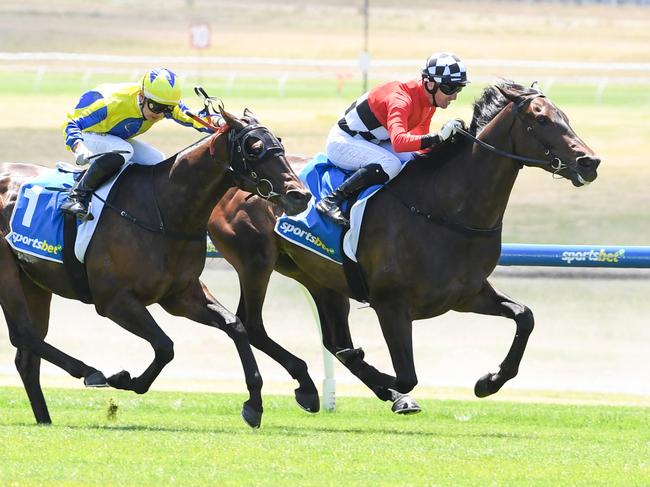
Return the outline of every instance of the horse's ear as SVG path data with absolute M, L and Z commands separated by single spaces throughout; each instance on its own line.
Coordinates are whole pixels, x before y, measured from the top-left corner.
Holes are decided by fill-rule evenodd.
M 255 115 L 250 109 L 246 108 L 245 107 L 243 114 L 244 117 L 249 120 L 251 124 L 258 124 L 259 122 Z
M 521 89 L 518 89 L 517 86 L 512 83 L 508 82 L 496 84 L 496 88 L 509 100 L 518 103 L 523 95 Z
M 245 123 L 237 117 L 226 111 L 223 105 L 219 105 L 219 110 L 222 116 L 228 125 L 232 128 L 236 130 L 241 130 L 245 125 Z

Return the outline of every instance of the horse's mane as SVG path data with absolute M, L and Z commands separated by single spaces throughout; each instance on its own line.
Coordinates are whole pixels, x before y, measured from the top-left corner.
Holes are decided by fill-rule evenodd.
M 476 137 L 481 131 L 510 101 L 500 91 L 499 87 L 519 92 L 523 95 L 538 93 L 534 88 L 528 88 L 507 79 L 502 79 L 498 83 L 486 87 L 478 98 L 473 102 L 473 116 L 471 122 L 467 131 Z M 466 137 L 460 136 L 456 136 L 442 144 L 436 146 L 430 150 L 418 155 L 413 162 L 424 161 L 429 165 L 433 162 L 437 165 L 443 164 L 465 147 L 473 142 Z

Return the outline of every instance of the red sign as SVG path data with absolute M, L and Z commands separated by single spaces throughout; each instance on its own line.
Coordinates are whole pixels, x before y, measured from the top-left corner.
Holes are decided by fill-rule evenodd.
M 210 27 L 208 23 L 200 22 L 202 23 L 195 23 L 190 26 L 190 44 L 192 48 L 197 49 L 205 49 L 211 47 L 211 32 Z

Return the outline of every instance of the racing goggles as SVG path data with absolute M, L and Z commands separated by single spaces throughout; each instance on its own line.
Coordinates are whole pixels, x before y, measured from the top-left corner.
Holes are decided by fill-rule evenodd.
M 452 95 L 459 93 L 464 87 L 464 85 L 460 84 L 444 83 L 440 83 L 439 86 L 440 91 L 444 94 L 449 96 Z
M 146 99 L 146 105 L 150 111 L 156 114 L 160 114 L 162 113 L 167 114 L 173 111 L 174 106 L 162 104 L 150 99 Z

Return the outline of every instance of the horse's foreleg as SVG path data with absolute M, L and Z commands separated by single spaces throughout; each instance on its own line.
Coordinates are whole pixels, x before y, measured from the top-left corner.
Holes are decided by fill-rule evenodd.
M 249 399 L 245 402 L 242 411 L 242 416 L 249 426 L 256 428 L 260 426 L 263 411 L 261 394 L 262 380 L 246 331 L 240 319 L 224 307 L 215 299 L 201 282 L 197 280 L 195 285 L 190 286 L 185 292 L 167 298 L 159 303 L 168 313 L 178 316 L 183 316 L 200 323 L 223 330 L 234 342 L 243 366 L 249 395 Z
M 293 378 L 298 382 L 299 386 L 294 391 L 296 401 L 301 408 L 312 413 L 318 412 L 320 408 L 318 390 L 309 374 L 306 362 L 288 351 L 268 336 L 264 326 L 262 315 L 262 309 L 272 268 L 266 272 L 256 269 L 249 272 L 239 272 L 241 294 L 237 314 L 246 328 L 251 345 L 262 351 L 284 367 Z
M 456 311 L 465 311 L 494 316 L 501 316 L 513 319 L 516 324 L 516 332 L 511 346 L 497 373 L 487 373 L 478 380 L 475 386 L 475 393 L 477 397 L 485 397 L 495 393 L 509 380 L 516 376 L 530 335 L 534 327 L 534 318 L 531 310 L 524 305 L 516 302 L 504 294 L 495 289 L 487 281 L 479 294 Z
M 128 371 L 122 371 L 108 378 L 108 384 L 115 388 L 129 390 L 142 394 L 148 391 L 151 385 L 163 369 L 174 357 L 173 342 L 160 328 L 144 305 L 128 292 L 124 291 L 117 294 L 109 301 L 97 306 L 99 314 L 107 317 L 125 329 L 145 340 L 151 345 L 154 351 L 154 360 L 140 376 L 132 378 Z
M 314 300 L 319 316 L 322 334 L 323 344 L 327 350 L 331 353 L 352 373 L 374 392 L 377 397 L 384 401 L 393 400 L 394 393 L 390 390 L 395 387 L 395 377 L 382 373 L 364 360 L 365 354 L 361 348 L 354 348 L 350 332 L 348 319 L 350 307 L 348 298 L 332 290 L 308 282 L 307 287 Z

